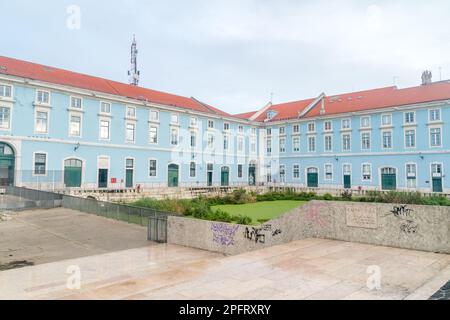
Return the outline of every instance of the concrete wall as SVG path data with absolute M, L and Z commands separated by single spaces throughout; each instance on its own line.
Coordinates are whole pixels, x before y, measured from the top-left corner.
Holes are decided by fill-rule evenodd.
M 169 217 L 168 226 L 168 242 L 185 246 L 203 249 L 232 255 L 312 237 L 357 242 L 433 252 L 450 253 L 450 207 L 426 206 L 364 203 L 344 202 L 310 201 L 311 202 L 263 225 L 255 227 L 213 222 L 180 217 Z

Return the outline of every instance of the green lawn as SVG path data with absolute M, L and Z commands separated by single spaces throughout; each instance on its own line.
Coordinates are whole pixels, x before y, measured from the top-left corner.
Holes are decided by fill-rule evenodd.
M 231 215 L 242 215 L 247 216 L 253 219 L 253 223 L 257 224 L 259 219 L 264 219 L 269 220 L 278 217 L 287 212 L 293 209 L 298 207 L 307 202 L 303 201 L 291 201 L 284 200 L 280 201 L 275 201 L 261 202 L 239 205 L 220 205 L 211 207 L 214 210 L 219 209 L 223 211 L 227 212 Z

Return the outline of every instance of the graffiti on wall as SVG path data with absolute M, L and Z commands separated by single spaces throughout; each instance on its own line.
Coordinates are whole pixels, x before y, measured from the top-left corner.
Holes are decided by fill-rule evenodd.
M 275 237 L 281 234 L 282 233 L 281 229 L 273 229 L 272 225 L 267 224 L 260 227 L 246 227 L 244 234 L 244 238 L 254 242 L 264 244 L 266 241 L 266 237 L 270 236 Z
M 413 216 L 414 210 L 410 208 L 406 205 L 401 205 L 399 206 L 394 206 L 390 213 L 388 215 L 392 215 L 396 218 L 400 220 L 400 231 L 405 234 L 410 235 L 417 234 L 419 229 L 419 225 L 415 222 L 414 221 Z
M 238 225 L 235 226 L 222 223 L 212 223 L 211 228 L 213 235 L 213 242 L 217 243 L 223 246 L 230 246 L 234 245 L 234 239 L 239 227 Z

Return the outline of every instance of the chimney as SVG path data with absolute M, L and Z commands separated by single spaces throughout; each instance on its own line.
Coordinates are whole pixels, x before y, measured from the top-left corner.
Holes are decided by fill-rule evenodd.
M 425 70 L 422 74 L 422 85 L 428 85 L 432 83 L 432 72 L 428 70 Z

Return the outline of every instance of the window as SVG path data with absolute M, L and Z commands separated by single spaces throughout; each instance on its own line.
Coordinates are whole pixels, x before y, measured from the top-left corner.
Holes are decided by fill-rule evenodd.
M 195 131 L 191 131 L 190 140 L 190 144 L 191 148 L 195 148 L 196 146 L 196 142 L 197 138 L 196 133 Z
M 171 123 L 174 124 L 179 124 L 179 116 L 176 114 L 171 114 Z
M 48 133 L 48 112 L 42 111 L 37 111 L 36 114 L 35 131 L 38 133 Z
M 270 155 L 272 152 L 272 138 L 271 140 L 270 138 L 266 140 L 266 151 L 267 155 Z
M 370 128 L 371 124 L 371 118 L 368 116 L 364 116 L 366 117 L 361 117 L 361 128 Z
M 430 131 L 430 138 L 431 146 L 434 147 L 440 147 L 441 145 L 441 128 L 431 128 Z
M 351 129 L 351 120 L 349 119 L 343 119 L 341 123 L 341 126 L 343 130 L 350 129 Z
M 174 128 L 172 128 L 171 131 L 171 145 L 175 146 L 178 145 L 179 135 L 178 129 Z
M 281 153 L 285 153 L 286 149 L 286 139 L 284 138 L 280 138 L 279 141 L 279 152 Z
M 100 139 L 107 140 L 111 139 L 110 138 L 110 121 L 106 120 L 101 120 L 100 123 Z
M 271 164 L 268 164 L 266 167 L 266 179 L 267 183 L 271 183 L 272 181 L 272 171 Z
M 362 167 L 362 180 L 365 181 L 371 181 L 372 177 L 372 169 L 371 164 L 363 164 Z
M 37 91 L 37 102 L 41 104 L 49 104 L 50 102 L 50 93 L 46 91 L 39 91 L 41 90 Z
M 6 107 L 0 107 L 0 129 L 10 129 L 10 108 Z
M 214 121 L 212 120 L 208 120 L 208 128 L 213 129 L 214 127 Z
M 134 169 L 134 159 L 129 158 L 127 159 L 126 160 L 126 169 Z
M 308 132 L 312 133 L 315 132 L 315 123 L 308 123 Z
M 157 144 L 158 142 L 158 127 L 156 126 L 150 126 L 149 131 L 149 142 L 152 144 Z
M 251 147 L 250 146 L 251 153 L 256 153 L 256 142 L 255 138 L 251 138 L 250 141 L 250 145 Z
M 391 149 L 392 147 L 392 132 L 390 131 L 386 131 L 382 133 L 382 145 L 383 149 Z
M 69 132 L 70 130 L 70 136 L 76 137 L 80 137 L 81 135 L 81 116 L 75 115 L 71 115 L 70 118 L 70 127 Z
M 244 133 L 244 127 L 241 125 L 239 125 L 238 128 L 238 132 L 240 133 Z
M 251 133 L 252 135 L 256 135 L 257 133 L 257 132 L 256 128 L 251 128 Z
M 191 117 L 190 120 L 190 126 L 193 127 L 197 127 L 198 123 L 198 119 L 195 117 Z
M 229 131 L 230 127 L 230 124 L 225 122 L 223 125 L 223 130 L 225 131 Z
M 280 183 L 285 183 L 286 181 L 286 169 L 285 165 L 280 165 L 279 170 L 279 175 Z
M 442 165 L 440 164 L 432 164 L 431 166 L 432 176 L 435 177 L 441 177 L 442 175 Z
M 207 145 L 208 149 L 211 149 L 211 151 L 214 147 L 214 135 L 212 134 L 208 134 L 207 137 Z
M 350 151 L 351 149 L 351 138 L 350 134 L 346 134 L 342 135 L 342 150 L 345 151 Z
M 312 136 L 308 137 L 308 151 L 311 152 L 315 152 L 316 150 L 316 138 L 315 136 Z
M 408 164 L 406 165 L 407 183 L 407 188 L 416 188 L 417 182 L 416 184 L 417 178 L 416 180 L 417 172 L 416 164 Z
M 300 139 L 298 137 L 294 137 L 293 140 L 293 152 L 299 152 L 300 150 Z
M 416 145 L 416 134 L 415 130 L 406 130 L 405 133 L 405 147 L 408 148 L 414 148 Z
M 238 166 L 238 178 L 243 178 L 243 166 L 244 165 L 240 164 Z
M 194 162 L 190 162 L 190 178 L 195 178 L 196 176 L 196 163 Z
M 407 124 L 414 124 L 415 122 L 415 112 L 406 112 L 404 115 L 405 119 L 404 117 L 404 123 Z
M 126 141 L 129 142 L 134 142 L 135 140 L 135 124 L 133 123 L 127 123 L 126 126 Z
M 35 153 L 34 158 L 34 175 L 45 175 L 46 173 L 46 159 L 47 155 L 43 153 Z
M 332 131 L 332 121 L 325 121 L 324 124 L 324 131 Z
M 229 148 L 229 137 L 226 135 L 225 134 L 223 141 L 223 147 L 224 151 L 228 150 Z
M 106 102 L 101 102 L 101 108 L 100 112 L 106 114 L 110 114 L 111 112 L 111 104 Z
M 127 106 L 126 112 L 126 116 L 129 118 L 136 118 L 136 109 L 135 107 Z
M 150 110 L 150 121 L 159 121 L 159 112 L 155 110 Z
M 293 126 L 293 133 L 299 133 L 300 131 L 300 126 L 297 124 Z
M 361 149 L 365 150 L 369 150 L 371 147 L 371 134 L 369 132 L 365 132 L 361 134 Z
M 429 121 L 432 122 L 440 121 L 441 119 L 441 110 L 439 109 L 433 109 L 429 110 Z
M 324 136 L 324 149 L 327 153 L 328 152 L 332 151 L 333 147 L 332 146 L 332 137 L 331 135 L 328 135 Z
M 0 97 L 12 98 L 12 86 L 6 85 L 0 85 Z
M 244 138 L 240 137 L 238 137 L 238 152 L 243 152 L 244 150 Z
M 384 114 L 386 115 L 382 115 L 382 120 L 381 122 L 382 126 L 388 126 L 392 125 L 392 115 L 388 114 Z
M 266 130 L 267 136 L 271 136 L 272 134 L 272 129 L 271 128 L 267 128 Z
M 299 179 L 300 177 L 300 166 L 298 165 L 294 165 L 293 168 L 293 178 L 295 179 Z
M 333 168 L 332 164 L 325 164 L 325 180 L 333 180 Z
M 279 127 L 279 135 L 284 135 L 285 133 L 285 127 Z
M 71 108 L 78 109 L 82 109 L 82 99 L 77 97 L 71 97 Z
M 157 175 L 157 160 L 152 159 L 150 160 L 149 161 L 149 177 L 156 177 Z

